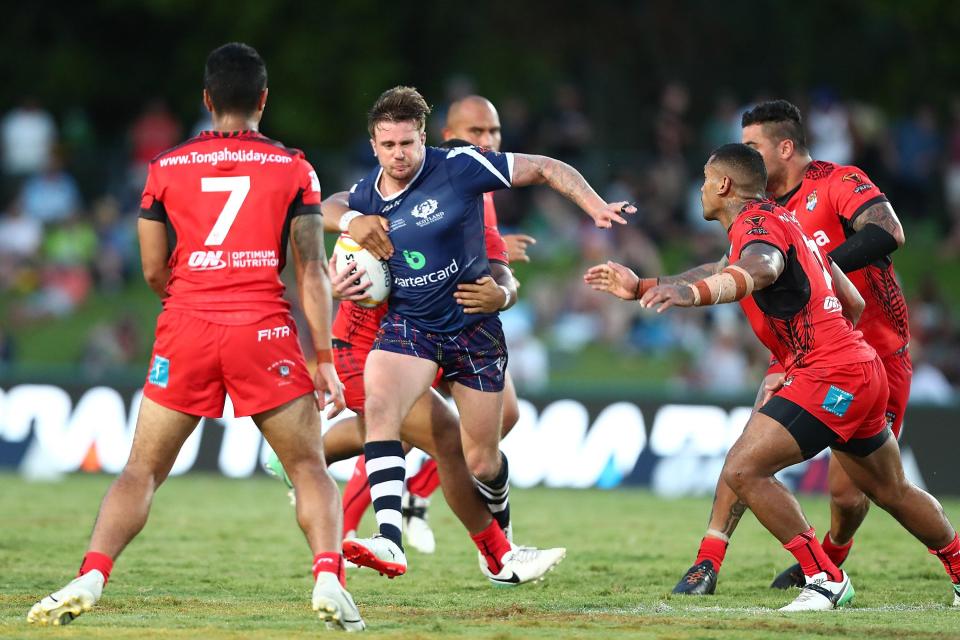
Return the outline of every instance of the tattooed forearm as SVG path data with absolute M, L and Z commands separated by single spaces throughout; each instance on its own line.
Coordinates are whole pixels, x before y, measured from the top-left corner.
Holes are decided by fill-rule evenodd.
M 666 284 L 681 285 L 692 284 L 702 279 L 721 272 L 728 264 L 728 260 L 727 256 L 723 256 L 718 262 L 704 264 L 674 276 L 661 276 L 659 280 L 661 284 Z
M 323 241 L 323 233 L 324 229 L 322 216 L 314 214 L 297 216 L 293 221 L 292 226 L 293 245 L 301 264 L 306 265 L 311 262 L 319 262 L 325 266 L 326 260 L 325 247 Z
M 873 224 L 888 232 L 897 241 L 898 245 L 903 245 L 904 241 L 904 234 L 902 226 L 890 203 L 886 202 L 880 202 L 869 207 L 854 220 L 852 224 L 854 231 L 860 231 L 868 224 Z
M 580 173 L 576 169 L 565 163 L 555 159 L 544 156 L 521 154 L 514 154 L 513 186 L 526 186 L 540 184 L 546 184 L 587 211 L 603 206 L 604 202 Z

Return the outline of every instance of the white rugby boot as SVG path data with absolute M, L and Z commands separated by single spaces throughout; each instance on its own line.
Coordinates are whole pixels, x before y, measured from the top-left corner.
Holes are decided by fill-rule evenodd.
M 841 581 L 830 581 L 826 572 L 822 572 L 806 578 L 806 584 L 793 602 L 779 609 L 783 612 L 821 611 L 837 609 L 843 607 L 853 599 L 855 592 L 849 577 L 841 568 Z
M 509 587 L 521 584 L 543 580 L 546 574 L 553 569 L 565 558 L 566 548 L 537 549 L 533 547 L 521 546 L 514 546 L 501 559 L 502 568 L 500 572 L 495 574 L 490 570 L 485 560 L 481 557 L 480 567 L 482 572 L 494 586 L 503 587 Z
M 955 607 L 960 607 L 960 584 L 953 584 L 954 592 L 954 598 L 952 606 Z
M 320 620 L 324 621 L 328 629 L 337 629 L 350 632 L 361 631 L 365 630 L 365 624 L 353 599 L 349 592 L 342 587 L 336 575 L 329 572 L 320 572 L 317 577 L 312 596 L 312 609 L 317 612 Z
M 430 503 L 429 499 L 406 493 L 403 498 L 403 506 L 402 510 L 404 529 L 404 537 L 407 544 L 423 554 L 433 554 L 436 548 L 435 536 L 427 520 L 427 509 Z
M 100 599 L 105 581 L 103 574 L 98 570 L 92 570 L 75 579 L 59 590 L 47 596 L 32 606 L 27 616 L 28 623 L 44 626 L 60 626 L 68 624 L 81 614 L 90 611 L 96 602 Z
M 378 534 L 370 538 L 349 538 L 343 541 L 343 553 L 346 559 L 358 565 L 371 568 L 391 579 L 405 573 L 407 568 L 407 562 L 403 550 L 396 544 L 388 538 Z

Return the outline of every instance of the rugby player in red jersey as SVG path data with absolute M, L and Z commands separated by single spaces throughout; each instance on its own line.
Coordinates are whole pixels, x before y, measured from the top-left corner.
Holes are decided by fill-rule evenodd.
M 899 437 L 909 394 L 912 368 L 908 351 L 909 331 L 906 305 L 889 256 L 904 243 L 904 232 L 896 215 L 887 199 L 860 168 L 813 160 L 808 151 L 799 109 L 783 99 L 761 103 L 743 115 L 742 142 L 760 151 L 768 172 L 767 194 L 795 214 L 805 234 L 846 273 L 867 304 L 857 327 L 882 359 L 887 376 L 889 392 L 885 415 L 894 435 Z M 696 560 L 674 589 L 674 594 L 713 594 L 729 540 L 746 507 L 721 480 L 717 487 L 707 531 L 702 540 Z M 856 487 L 835 457 L 829 461 L 831 524 L 822 541 L 825 552 L 838 567 L 844 562 L 853 544 L 853 536 L 867 514 L 870 500 Z M 760 403 L 783 378 L 782 364 L 773 359 L 757 399 Z M 771 587 L 804 586 L 804 577 L 798 564 L 791 566 L 776 578 Z M 685 274 L 688 283 L 716 269 L 716 265 L 706 265 Z
M 806 237 L 793 213 L 765 197 L 767 176 L 762 155 L 745 144 L 727 144 L 716 150 L 705 165 L 702 197 L 705 219 L 722 223 L 730 239 L 729 266 L 693 283 L 674 284 L 672 279 L 642 280 L 624 266 L 612 262 L 589 269 L 584 280 L 593 287 L 625 299 L 640 299 L 641 306 L 662 312 L 672 306 L 702 306 L 739 301 L 757 336 L 783 366 L 785 378 L 770 399 L 752 414 L 744 431 L 727 455 L 721 479 L 798 561 L 805 576 L 804 589 L 783 611 L 830 610 L 844 605 L 855 595 L 848 575 L 827 556 L 795 498 L 774 476 L 777 471 L 812 457 L 829 446 L 853 483 L 939 557 L 954 585 L 954 605 L 960 605 L 960 540 L 937 500 L 905 479 L 898 446 L 885 417 L 888 392 L 882 360 L 853 325 L 865 303 L 847 277 L 831 260 L 823 258 L 815 242 Z
M 212 116 L 213 128 L 157 156 L 149 167 L 138 228 L 144 276 L 163 304 L 129 460 L 103 500 L 77 579 L 34 605 L 27 616 L 30 623 L 61 625 L 90 610 L 100 597 L 116 558 L 145 525 L 153 495 L 168 474 L 181 447 L 203 417 L 220 417 L 229 392 L 236 416 L 251 416 L 285 467 L 298 495 L 297 516 L 314 556 L 313 608 L 329 626 L 361 631 L 365 624 L 344 584 L 339 493 L 324 464 L 317 396 L 330 395 L 332 417 L 344 408 L 342 386 L 333 365 L 329 318 L 331 302 L 323 241 L 319 179 L 301 152 L 264 137 L 257 131 L 267 100 L 267 71 L 262 59 L 252 47 L 232 42 L 213 51 L 206 60 L 203 101 Z M 313 378 L 308 371 L 279 275 L 284 266 L 288 237 L 291 241 L 300 297 L 319 364 Z M 170 230 L 176 235 L 174 246 L 167 241 Z

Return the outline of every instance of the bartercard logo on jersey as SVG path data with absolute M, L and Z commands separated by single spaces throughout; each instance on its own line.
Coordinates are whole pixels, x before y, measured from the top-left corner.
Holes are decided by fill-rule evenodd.
M 444 215 L 443 211 L 437 211 L 438 203 L 435 199 L 429 199 L 413 207 L 410 214 L 417 219 L 416 225 L 422 227 L 442 219 Z
M 807 196 L 806 203 L 806 210 L 811 212 L 816 208 L 817 204 L 817 194 L 816 189 Z
M 404 278 L 395 276 L 393 281 L 395 286 L 402 287 L 418 287 L 443 281 L 450 278 L 459 271 L 459 266 L 454 258 L 450 264 L 442 269 L 420 276 Z
M 217 270 L 225 268 L 227 264 L 223 259 L 223 251 L 208 251 L 195 251 L 190 254 L 188 261 L 188 265 L 191 270 L 198 271 Z

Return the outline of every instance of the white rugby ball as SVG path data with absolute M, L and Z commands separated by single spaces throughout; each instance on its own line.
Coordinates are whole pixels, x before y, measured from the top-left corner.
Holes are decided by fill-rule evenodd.
M 355 264 L 355 270 L 360 267 L 365 268 L 365 274 L 358 279 L 368 280 L 372 285 L 366 290 L 367 298 L 356 303 L 365 307 L 374 307 L 386 301 L 390 293 L 391 287 L 391 277 L 389 268 L 387 263 L 378 259 L 359 245 L 346 233 L 342 233 L 337 240 L 333 254 L 336 259 L 335 265 L 338 272 L 344 270 L 350 262 Z

